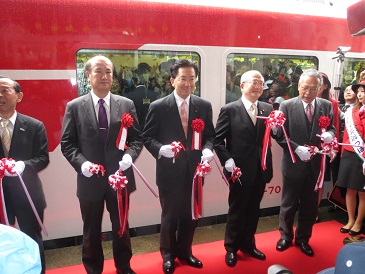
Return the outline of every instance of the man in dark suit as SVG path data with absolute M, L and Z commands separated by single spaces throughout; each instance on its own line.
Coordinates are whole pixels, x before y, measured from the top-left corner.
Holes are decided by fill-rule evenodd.
M 316 135 L 321 135 L 323 140 L 328 143 L 335 135 L 336 131 L 333 125 L 333 109 L 330 101 L 316 97 L 319 89 L 323 82 L 321 74 L 316 69 L 311 69 L 304 72 L 301 76 L 299 82 L 299 96 L 283 102 L 280 107 L 286 117 L 286 121 L 284 125 L 290 141 L 290 145 L 295 154 L 296 163 L 293 163 L 288 147 L 287 143 L 282 130 L 278 131 L 278 142 L 283 148 L 282 166 L 283 183 L 282 196 L 279 219 L 279 230 L 281 234 L 281 238 L 278 242 L 276 248 L 279 251 L 283 251 L 290 247 L 295 235 L 295 244 L 300 247 L 301 251 L 308 256 L 313 256 L 314 252 L 309 243 L 312 232 L 312 227 L 316 220 L 318 207 L 318 192 L 314 191 L 320 170 L 321 155 L 317 154 L 313 158 L 309 150 L 310 149 L 304 145 L 317 146 L 320 150 L 321 138 Z M 330 120 L 330 124 L 323 134 L 318 121 L 321 116 L 327 116 Z M 294 236 L 293 228 L 294 218 L 298 208 L 298 224 Z M 333 160 L 336 155 L 332 153 L 331 160 Z
M 174 261 L 176 257 L 193 267 L 203 268 L 202 263 L 192 255 L 192 241 L 197 221 L 192 220 L 191 200 L 193 176 L 199 161 L 212 160 L 213 156 L 214 128 L 212 122 L 212 108 L 210 103 L 192 94 L 195 88 L 199 68 L 191 61 L 182 58 L 171 67 L 171 82 L 175 89 L 173 93 L 166 97 L 153 102 L 150 106 L 143 134 L 145 146 L 156 159 L 156 179 L 159 190 L 160 202 L 162 209 L 160 239 L 160 250 L 163 260 L 163 267 L 164 273 L 173 273 L 175 268 Z M 192 143 L 193 135 L 192 122 L 198 119 L 204 122 L 204 129 L 201 137 L 202 141 L 201 148 L 192 149 Z M 186 150 L 182 150 L 173 162 L 174 153 L 173 148 L 170 144 L 174 141 L 180 141 Z M 183 110 L 183 122 L 186 118 L 184 126 L 180 114 Z
M 245 73 L 241 76 L 241 85 L 242 97 L 238 100 L 228 104 L 223 107 L 219 115 L 216 127 L 215 150 L 220 160 L 221 164 L 225 167 L 224 172 L 227 178 L 230 178 L 235 167 L 239 167 L 244 175 L 235 181 L 229 180 L 230 187 L 229 198 L 229 208 L 226 225 L 225 239 L 224 243 L 226 251 L 225 263 L 231 267 L 235 266 L 237 261 L 235 253 L 239 250 L 249 254 L 253 257 L 264 261 L 267 257 L 260 251 L 256 247 L 254 235 L 256 231 L 259 218 L 260 202 L 263 196 L 266 183 L 270 182 L 273 175 L 271 151 L 269 147 L 266 162 L 267 169 L 263 170 L 261 162 L 265 124 L 264 120 L 255 118 L 257 115 L 264 116 L 268 116 L 274 108 L 270 104 L 257 101 L 263 92 L 264 80 L 263 76 L 258 71 L 252 70 Z
M 133 171 L 131 167 L 132 161 L 136 160 L 143 146 L 140 129 L 134 105 L 131 100 L 110 93 L 113 77 L 113 64 L 109 59 L 103 56 L 95 56 L 85 63 L 85 71 L 92 87 L 91 93 L 70 101 L 67 105 L 63 122 L 61 145 L 62 153 L 74 168 L 77 173 L 77 195 L 79 199 L 81 212 L 84 224 L 83 231 L 83 242 L 82 259 L 87 273 L 102 273 L 104 259 L 101 242 L 101 224 L 105 202 L 112 224 L 113 250 L 114 262 L 118 273 L 134 273 L 130 266 L 132 252 L 128 227 L 121 238 L 118 234 L 120 226 L 117 197 L 116 192 L 108 185 L 108 177 L 120 168 L 128 179 L 128 194 L 136 189 Z M 128 148 L 120 149 L 115 145 L 121 126 L 121 118 L 123 114 L 131 114 L 135 122 L 128 128 L 126 144 Z M 106 171 L 105 176 L 95 175 L 90 171 L 95 164 L 102 165 Z M 104 119 L 106 124 L 102 125 Z
M 22 114 L 16 111 L 16 105 L 23 99 L 23 95 L 20 85 L 15 81 L 0 75 L 0 104 L 1 132 L 2 144 L 0 152 L 0 158 L 12 158 L 15 162 L 14 170 L 21 175 L 40 218 L 43 222 L 44 211 L 46 204 L 45 198 L 38 172 L 46 168 L 49 162 L 48 147 L 48 142 L 45 128 L 42 122 L 31 117 Z M 20 230 L 29 236 L 37 242 L 39 246 L 42 264 L 42 273 L 45 273 L 45 263 L 43 243 L 40 226 L 19 180 L 16 174 L 8 174 L 2 181 L 3 185 L 4 197 L 10 225 L 14 225 L 16 217 Z M 5 143 L 5 130 L 10 134 L 10 148 Z M 3 125 L 3 121 L 6 121 L 6 126 Z

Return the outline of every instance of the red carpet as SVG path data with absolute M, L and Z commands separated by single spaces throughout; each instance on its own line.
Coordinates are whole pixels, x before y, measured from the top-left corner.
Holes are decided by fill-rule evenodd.
M 294 246 L 283 252 L 276 251 L 275 246 L 280 237 L 280 233 L 276 231 L 258 234 L 256 236 L 256 240 L 257 248 L 266 254 L 267 258 L 265 261 L 260 261 L 238 252 L 238 260 L 237 264 L 234 268 L 230 268 L 224 263 L 225 250 L 222 241 L 203 244 L 193 246 L 193 254 L 202 261 L 204 265 L 203 269 L 195 269 L 186 265 L 182 265 L 178 260 L 175 260 L 176 269 L 174 273 L 178 274 L 187 273 L 197 274 L 208 273 L 236 273 L 265 274 L 270 266 L 274 264 L 279 264 L 285 266 L 296 274 L 309 274 L 316 273 L 326 268 L 334 266 L 337 253 L 343 245 L 343 239 L 349 235 L 340 233 L 339 230 L 342 225 L 335 221 L 314 224 L 312 237 L 310 243 L 315 253 L 315 257 L 309 257 L 303 254 L 298 247 Z M 140 274 L 163 273 L 162 268 L 162 261 L 159 251 L 154 253 L 144 254 L 133 256 L 131 263 L 133 270 Z M 46 274 L 75 274 L 86 273 L 82 265 L 77 265 L 69 267 L 48 270 Z M 105 261 L 103 274 L 116 274 L 115 270 L 113 260 Z

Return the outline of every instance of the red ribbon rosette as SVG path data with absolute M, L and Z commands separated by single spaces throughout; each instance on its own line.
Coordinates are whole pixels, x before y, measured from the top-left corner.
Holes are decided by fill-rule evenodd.
M 197 118 L 192 121 L 193 136 L 192 134 L 192 143 L 191 150 L 201 150 L 202 148 L 202 144 L 201 146 L 202 140 L 202 132 L 204 131 L 205 125 L 203 120 L 198 118 Z
M 235 167 L 233 171 L 229 180 L 233 180 L 231 181 L 234 183 L 238 180 L 242 186 L 240 179 L 239 179 L 242 175 L 241 169 L 239 167 Z
M 4 196 L 3 191 L 2 178 L 7 174 L 15 174 L 15 172 L 13 169 L 15 165 L 15 161 L 13 159 L 9 158 L 4 158 L 0 160 L 0 198 L 1 196 L 0 205 L 0 220 L 2 224 L 9 225 L 9 221 L 8 221 L 6 208 Z
M 106 172 L 103 166 L 99 164 L 92 163 L 90 167 L 89 168 L 89 172 L 91 172 L 93 174 L 98 176 L 99 177 L 100 177 L 99 173 L 102 175 L 100 176 L 104 176 L 105 172 Z
M 128 128 L 132 126 L 134 122 L 134 119 L 131 114 L 127 113 L 124 113 L 121 118 L 121 125 L 118 136 L 116 141 L 116 145 L 119 150 L 124 150 L 128 148 L 128 147 L 126 144 L 127 137 L 128 133 Z
M 198 220 L 198 216 L 202 216 L 202 208 L 203 186 L 203 178 L 211 171 L 211 167 L 208 162 L 199 163 L 195 171 L 195 174 L 193 179 L 192 192 L 191 203 L 193 204 L 191 205 L 192 211 L 192 219 L 194 220 Z
M 173 141 L 171 144 L 172 148 L 171 148 L 174 153 L 173 162 L 174 164 L 175 162 L 175 158 L 177 158 L 181 149 L 184 149 L 182 150 L 186 151 L 185 147 L 183 145 L 180 141 Z
M 122 237 L 127 227 L 129 206 L 127 205 L 129 204 L 128 197 L 128 191 L 127 186 L 128 180 L 126 176 L 123 176 L 123 174 L 121 170 L 117 170 L 115 174 L 109 176 L 108 181 L 108 182 L 113 189 L 117 191 L 118 210 L 119 214 L 120 225 L 120 229 L 118 232 L 119 236 Z M 123 198 L 122 193 L 123 189 L 125 194 L 124 207 L 123 204 Z
M 271 140 L 270 136 L 271 128 L 275 126 L 277 128 L 282 128 L 287 142 L 289 151 L 293 162 L 294 163 L 296 162 L 294 154 L 290 145 L 289 139 L 285 130 L 284 125 L 286 119 L 283 112 L 278 110 L 273 110 L 268 117 L 260 117 L 262 118 L 266 118 L 265 122 L 266 126 L 263 141 L 263 147 L 261 163 L 263 170 L 267 169 L 266 165 L 266 161 L 267 153 L 268 146 L 271 146 Z
M 318 123 L 320 127 L 322 130 L 322 132 L 325 131 L 330 124 L 330 118 L 326 116 L 320 116 L 318 120 Z

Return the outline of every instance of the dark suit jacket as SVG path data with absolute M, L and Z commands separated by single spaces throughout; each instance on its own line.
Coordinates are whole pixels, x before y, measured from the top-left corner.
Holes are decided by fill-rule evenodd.
M 229 158 L 233 158 L 237 167 L 240 167 L 243 175 L 241 178 L 242 183 L 250 185 L 254 184 L 255 177 L 257 172 L 263 172 L 264 183 L 268 183 L 273 177 L 271 150 L 269 146 L 268 151 L 266 163 L 267 170 L 263 171 L 261 168 L 259 171 L 257 163 L 261 161 L 263 141 L 263 138 L 265 130 L 265 120 L 261 119 L 257 119 L 256 127 L 255 127 L 240 98 L 239 100 L 228 104 L 222 107 L 217 123 L 216 128 L 215 150 L 223 167 Z M 273 108 L 270 104 L 258 101 L 258 116 L 269 116 Z
M 111 94 L 110 103 L 110 118 L 109 131 L 106 143 L 103 142 L 100 132 L 92 100 L 91 94 L 87 94 L 69 102 L 66 107 L 65 116 L 63 122 L 61 144 L 62 153 L 74 168 L 77 173 L 77 197 L 92 201 L 102 199 L 106 187 L 110 187 L 108 184 L 108 178 L 110 174 L 114 174 L 119 168 L 119 164 L 125 152 L 132 157 L 134 163 L 143 146 L 140 129 L 136 112 L 133 102 L 126 98 L 117 95 Z M 121 125 L 121 118 L 124 113 L 130 113 L 134 119 L 134 123 L 128 130 L 127 144 L 128 148 L 126 151 L 120 150 L 116 147 L 116 141 Z M 98 177 L 94 175 L 88 178 L 81 174 L 81 165 L 86 161 L 103 165 L 106 171 L 106 175 Z M 133 170 L 130 168 L 122 173 L 128 178 L 128 182 L 127 186 L 130 193 L 136 189 Z
M 41 182 L 37 173 L 46 168 L 49 163 L 48 144 L 45 127 L 43 123 L 31 117 L 21 114 L 18 111 L 12 138 L 8 158 L 11 158 L 16 161 L 23 161 L 25 164 L 25 168 L 22 177 L 33 202 L 38 210 L 46 208 L 46 202 Z M 24 191 L 19 181 L 19 177 L 9 177 L 5 176 L 3 179 L 4 195 L 9 208 L 11 208 L 11 203 L 19 203 L 23 202 L 28 203 L 28 201 L 19 201 L 20 197 L 24 197 Z M 3 158 L 5 157 L 2 146 L 0 144 L 0 157 Z M 8 211 L 9 215 L 11 215 L 12 211 Z
M 335 137 L 336 131 L 333 125 L 333 110 L 331 102 L 320 98 L 316 98 L 315 108 L 313 118 L 312 125 L 310 125 L 305 113 L 302 101 L 299 96 L 280 103 L 280 110 L 284 113 L 286 120 L 284 125 L 289 138 L 292 149 L 296 159 L 296 164 L 293 163 L 290 154 L 285 138 L 281 130 L 279 134 L 282 135 L 277 140 L 279 145 L 283 147 L 282 167 L 282 174 L 287 177 L 293 179 L 299 178 L 302 176 L 304 168 L 306 168 L 307 163 L 301 161 L 298 156 L 294 152 L 299 145 L 308 145 L 320 147 L 320 138 L 315 135 L 317 134 L 321 134 L 321 130 L 318 123 L 319 116 L 328 116 L 331 121 L 330 126 L 326 129 L 334 134 Z M 321 156 L 318 154 L 310 161 L 314 177 L 317 178 L 319 173 Z
M 201 160 L 202 150 L 191 150 L 192 134 L 191 124 L 194 119 L 198 118 L 204 120 L 205 128 L 202 135 L 202 149 L 206 148 L 213 149 L 214 135 L 215 137 L 214 128 L 212 122 L 212 108 L 209 102 L 194 95 L 190 96 L 188 129 L 187 138 L 185 137 L 176 101 L 173 93 L 165 97 L 154 102 L 150 106 L 148 114 L 146 118 L 146 123 L 143 134 L 143 138 L 147 149 L 156 159 L 157 166 L 156 169 L 156 179 L 158 187 L 162 189 L 179 190 L 186 186 L 187 183 L 191 185 L 194 173 L 197 166 Z M 185 146 L 186 151 L 181 150 L 174 164 L 172 159 L 163 157 L 158 160 L 158 155 L 161 147 L 172 143 L 174 141 L 179 141 Z

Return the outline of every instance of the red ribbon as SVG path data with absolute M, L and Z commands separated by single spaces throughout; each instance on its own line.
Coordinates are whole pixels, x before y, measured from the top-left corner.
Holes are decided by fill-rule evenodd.
M 127 136 L 128 132 L 128 128 L 132 126 L 134 122 L 134 119 L 131 114 L 127 113 L 124 113 L 121 118 L 121 125 L 118 136 L 116 142 L 116 147 L 121 150 L 125 150 L 129 147 L 126 144 Z
M 283 112 L 278 110 L 273 110 L 268 117 L 265 122 L 266 126 L 263 141 L 263 146 L 261 163 L 263 170 L 267 170 L 266 164 L 267 152 L 268 146 L 271 146 L 271 140 L 270 135 L 271 129 L 274 125 L 277 128 L 282 127 L 285 132 L 285 130 L 283 126 L 286 120 L 286 119 Z M 291 150 L 289 142 L 288 144 L 289 150 L 290 148 Z
M 233 180 L 232 181 L 234 184 L 242 175 L 241 169 L 239 167 L 235 167 L 233 171 L 229 180 Z
M 0 195 L 1 199 L 0 204 L 0 220 L 2 224 L 9 225 L 9 221 L 8 221 L 6 208 L 4 196 L 3 191 L 3 186 L 2 181 L 3 177 L 7 174 L 15 174 L 15 172 L 13 169 L 15 165 L 15 161 L 13 159 L 9 158 L 4 158 L 0 160 Z
M 186 151 L 185 147 L 183 145 L 180 141 L 173 141 L 171 144 L 172 148 L 171 148 L 174 153 L 173 162 L 174 164 L 175 162 L 175 158 L 177 158 L 181 149 L 184 149 L 182 150 Z
M 202 211 L 203 189 L 203 179 L 211 170 L 211 166 L 206 162 L 202 163 L 198 163 L 200 164 L 197 166 L 193 180 L 192 191 L 192 200 L 191 198 L 192 204 L 192 219 L 194 220 L 198 220 L 198 216 L 202 216 Z
M 93 174 L 98 176 L 99 177 L 100 177 L 99 173 L 101 173 L 101 176 L 105 176 L 104 175 L 106 171 L 103 166 L 99 164 L 91 163 L 91 166 L 89 168 L 89 172 L 91 172 Z
M 119 236 L 122 237 L 127 227 L 129 206 L 127 185 L 128 181 L 126 176 L 123 176 L 122 170 L 118 170 L 114 175 L 110 175 L 108 179 L 108 181 L 110 185 L 113 189 L 117 191 L 118 210 L 119 214 L 120 225 L 120 229 L 118 232 Z M 122 191 L 124 189 L 125 194 L 124 207 L 123 204 L 123 200 Z
M 192 127 L 193 131 L 192 138 L 192 143 L 191 150 L 201 150 L 202 148 L 202 132 L 204 131 L 205 125 L 203 120 L 198 118 L 197 118 L 192 121 Z M 197 142 L 198 142 L 196 145 L 196 139 L 198 139 Z

